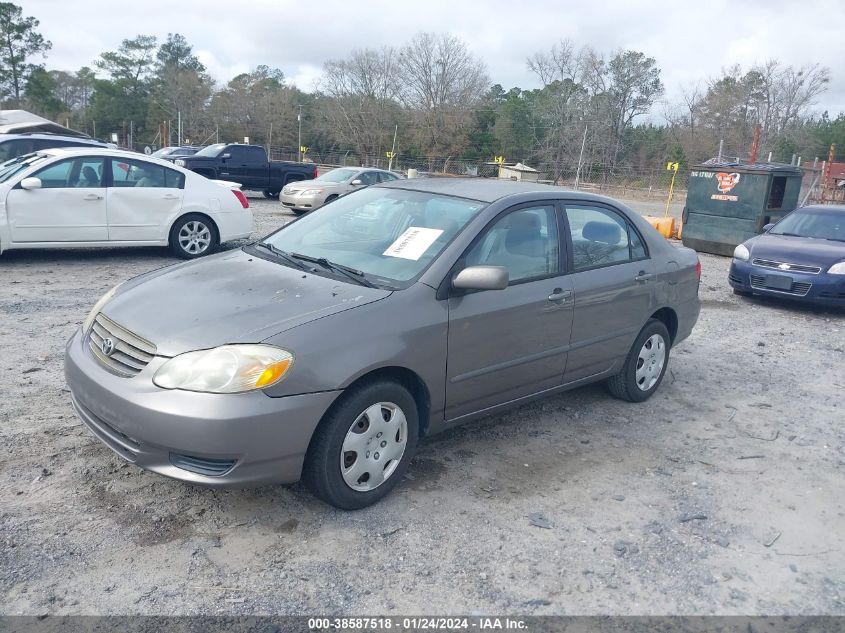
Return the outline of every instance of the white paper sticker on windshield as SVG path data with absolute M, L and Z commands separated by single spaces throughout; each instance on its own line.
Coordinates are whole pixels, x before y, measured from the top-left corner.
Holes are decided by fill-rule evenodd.
M 443 232 L 441 229 L 435 229 L 411 226 L 382 254 L 386 256 L 403 258 L 417 261 Z

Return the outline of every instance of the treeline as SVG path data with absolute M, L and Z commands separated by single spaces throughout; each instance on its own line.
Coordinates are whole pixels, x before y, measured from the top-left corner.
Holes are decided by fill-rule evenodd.
M 312 155 L 345 153 L 365 162 L 385 155 L 398 135 L 397 152 L 403 158 L 427 159 L 433 169 L 443 169 L 457 159 L 485 161 L 497 156 L 542 167 L 556 176 L 578 163 L 583 148 L 584 163 L 594 172 L 655 169 L 670 159 L 687 166 L 716 155 L 722 140 L 725 156 L 747 156 L 757 124 L 761 126 L 760 158 L 789 162 L 794 155 L 826 158 L 832 141 L 845 148 L 845 115 L 816 114 L 814 106 L 829 84 L 829 69 L 816 64 L 798 68 L 774 61 L 746 68 L 737 65 L 712 78 L 692 81 L 682 91 L 681 103 L 667 103 L 660 69 L 653 58 L 635 50 L 604 52 L 565 41 L 526 60 L 527 67 L 542 87 L 528 90 L 492 84 L 487 67 L 459 38 L 448 34 L 420 33 L 400 47 L 354 49 L 346 58 L 327 61 L 315 92 L 305 93 L 289 83 L 280 69 L 263 65 L 218 86 L 181 34 L 170 34 L 162 41 L 148 34 L 124 40 L 116 50 L 103 52 L 92 64 L 74 71 L 46 70 L 41 60 L 51 46 L 37 31 L 38 21 L 12 3 L 0 3 L 0 37 L 9 44 L 0 53 L 0 85 L 4 107 L 22 107 L 104 139 L 117 132 L 121 143 L 135 145 L 249 140 L 258 144 L 297 148 L 300 122 L 303 143 Z M 169 139 L 159 135 L 163 121 L 169 122 Z M 181 140 L 176 135 L 181 120 Z

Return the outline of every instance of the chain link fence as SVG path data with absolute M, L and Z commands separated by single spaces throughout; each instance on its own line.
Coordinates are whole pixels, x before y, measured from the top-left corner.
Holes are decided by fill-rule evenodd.
M 513 173 L 513 179 L 527 176 L 530 180 L 619 197 L 641 197 L 645 199 L 659 199 L 667 196 L 673 174 L 663 169 L 639 169 L 590 163 L 581 165 L 580 170 L 577 164 L 541 163 L 529 165 L 534 172 Z M 498 164 L 490 160 L 445 157 L 423 158 L 396 156 L 392 162 L 385 156 L 363 156 L 350 151 L 334 151 L 322 152 L 310 149 L 303 159 L 323 167 L 360 166 L 392 170 L 406 174 L 411 169 L 416 170 L 418 176 L 457 177 L 461 176 L 480 177 L 509 177 L 511 164 L 504 165 L 501 172 Z M 300 157 L 296 147 L 271 147 L 269 153 L 272 160 L 298 161 Z M 689 174 L 688 170 L 677 172 L 674 185 L 674 199 L 685 196 Z

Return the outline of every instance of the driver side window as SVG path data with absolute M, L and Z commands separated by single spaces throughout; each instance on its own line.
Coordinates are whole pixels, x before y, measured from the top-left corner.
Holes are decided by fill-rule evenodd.
M 508 269 L 510 284 L 521 281 L 549 276 L 559 273 L 559 245 L 555 209 L 552 205 L 518 208 L 497 220 L 488 228 L 482 238 L 471 248 L 466 257 L 466 266 L 484 265 L 501 266 Z

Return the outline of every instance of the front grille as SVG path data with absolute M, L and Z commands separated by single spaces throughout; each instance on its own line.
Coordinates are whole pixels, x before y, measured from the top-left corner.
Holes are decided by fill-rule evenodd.
M 152 360 L 156 353 L 156 346 L 119 325 L 101 313 L 96 318 L 89 334 L 89 347 L 96 358 L 106 369 L 119 376 L 130 377 L 137 375 Z M 107 339 L 112 342 L 112 351 L 109 355 L 104 352 L 104 343 Z
M 221 476 L 230 470 L 234 465 L 237 460 L 226 460 L 202 458 L 194 456 L 170 453 L 170 461 L 172 465 L 187 471 L 206 476 Z
M 813 274 L 817 274 L 821 271 L 820 267 L 805 265 L 756 258 L 751 261 L 753 265 L 781 270 L 787 270 L 791 272 L 801 272 Z M 789 267 L 787 268 L 779 268 L 784 265 Z
M 803 296 L 807 295 L 813 284 L 806 282 L 797 282 L 793 281 L 791 288 L 789 290 L 777 288 L 773 288 L 766 285 L 766 279 L 764 276 L 754 275 L 750 275 L 750 284 L 752 288 L 799 296 Z

